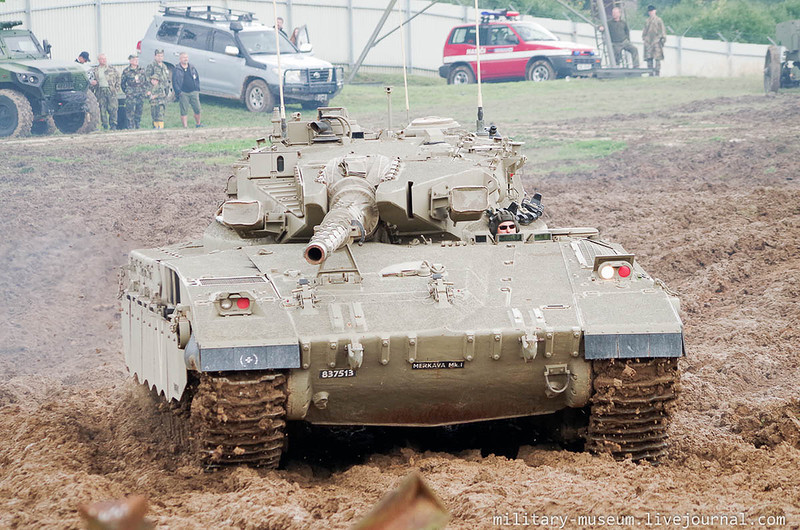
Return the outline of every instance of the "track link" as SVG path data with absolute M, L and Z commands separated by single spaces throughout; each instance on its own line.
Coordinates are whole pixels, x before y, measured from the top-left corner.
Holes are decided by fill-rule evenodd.
M 667 434 L 673 402 L 678 391 L 679 375 L 676 358 L 662 359 L 614 359 L 593 361 L 594 389 L 587 439 L 587 448 L 594 453 L 610 453 L 617 459 L 647 460 L 656 461 L 665 455 L 668 447 Z
M 273 468 L 278 466 L 285 445 L 286 379 L 282 373 L 253 373 L 221 375 L 202 374 L 191 404 L 191 429 L 195 447 L 205 465 L 210 468 L 226 465 L 248 464 L 254 466 Z

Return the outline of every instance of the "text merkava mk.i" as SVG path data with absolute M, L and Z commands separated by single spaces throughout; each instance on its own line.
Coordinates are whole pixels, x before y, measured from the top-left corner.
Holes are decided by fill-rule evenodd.
M 136 377 L 167 400 L 185 405 L 173 408 L 188 420 L 193 447 L 207 465 L 242 463 L 277 467 L 284 445 L 286 420 L 333 426 L 437 426 L 578 410 L 587 421 L 582 433 L 588 449 L 621 458 L 654 459 L 665 453 L 671 402 L 677 390 L 677 362 L 684 350 L 678 299 L 641 268 L 633 256 L 618 245 L 601 240 L 594 228 L 548 228 L 541 218 L 541 196 L 526 196 L 519 173 L 525 161 L 520 144 L 507 138 L 464 132 L 452 119 L 420 118 L 400 132 L 363 130 L 343 108 L 319 108 L 317 119 L 304 121 L 297 115 L 244 154 L 227 183 L 227 196 L 200 241 L 131 252 L 123 300 L 123 333 L 126 364 Z

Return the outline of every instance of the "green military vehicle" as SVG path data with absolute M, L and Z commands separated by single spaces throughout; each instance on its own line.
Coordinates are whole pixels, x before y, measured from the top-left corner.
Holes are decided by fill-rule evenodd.
M 437 426 L 560 413 L 570 432 L 583 436 L 589 451 L 609 452 L 618 458 L 657 459 L 667 450 L 667 428 L 679 377 L 677 363 L 685 350 L 677 296 L 642 268 L 635 256 L 586 227 L 550 228 L 542 219 L 541 195 L 527 195 L 519 173 L 526 161 L 520 143 L 496 135 L 465 132 L 451 118 L 418 118 L 401 132 L 364 130 L 343 108 L 325 107 L 310 121 L 296 115 L 282 127 L 277 119 L 270 139 L 262 139 L 233 166 L 225 197 L 201 239 L 130 252 L 122 293 L 122 327 L 125 361 L 130 372 L 171 407 L 191 432 L 182 434 L 207 466 L 241 463 L 277 467 L 284 447 L 287 420 L 329 426 Z
M 52 133 L 56 128 L 64 133 L 87 133 L 96 129 L 99 119 L 99 108 L 96 98 L 88 89 L 88 73 L 78 64 L 54 60 L 49 57 L 50 47 L 46 40 L 41 45 L 31 31 L 13 28 L 22 24 L 18 21 L 0 23 L 0 137 L 23 136 Z
M 783 21 L 776 25 L 776 45 L 769 46 L 765 57 L 764 70 L 764 86 L 766 94 L 777 93 L 780 88 L 795 88 L 800 86 L 800 20 Z

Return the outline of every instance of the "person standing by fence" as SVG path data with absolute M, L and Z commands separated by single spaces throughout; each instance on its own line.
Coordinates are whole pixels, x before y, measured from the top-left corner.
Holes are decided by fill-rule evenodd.
M 644 46 L 644 57 L 647 63 L 649 69 L 653 69 L 655 76 L 660 76 L 661 61 L 664 59 L 663 48 L 666 38 L 666 28 L 661 18 L 657 16 L 656 6 L 652 5 L 648 5 L 648 19 L 646 20 L 642 35 Z
M 111 128 L 112 130 L 117 128 L 117 123 L 118 101 L 117 96 L 120 90 L 120 79 L 119 74 L 115 68 L 107 63 L 107 59 L 106 55 L 101 53 L 97 57 L 99 64 L 92 68 L 90 78 L 91 78 L 90 85 L 98 101 L 103 129 Z
M 153 128 L 164 129 L 165 108 L 165 104 L 169 94 L 169 89 L 171 82 L 171 77 L 168 68 L 164 62 L 164 49 L 155 49 L 154 54 L 154 62 L 147 66 L 146 71 L 146 76 L 150 79 L 151 87 L 147 94 L 151 103 L 151 115 L 153 119 Z
M 182 124 L 185 129 L 188 125 L 188 109 L 191 104 L 194 113 L 195 127 L 202 127 L 201 120 L 201 108 L 199 98 L 200 82 L 199 75 L 195 67 L 189 63 L 188 53 L 182 52 L 179 56 L 179 63 L 173 70 L 172 84 L 176 97 L 179 101 L 180 111 Z
M 128 129 L 139 129 L 143 107 L 143 102 L 150 83 L 143 68 L 139 66 L 137 55 L 129 55 L 129 66 L 122 72 L 121 87 L 126 96 L 125 103 L 125 108 L 128 120 Z
M 608 29 L 613 51 L 617 65 L 620 66 L 622 62 L 622 52 L 627 51 L 631 56 L 633 64 L 633 68 L 639 68 L 639 54 L 637 49 L 630 41 L 630 31 L 626 22 L 621 19 L 621 9 L 615 6 L 612 10 L 612 20 L 608 20 Z M 606 28 L 600 25 L 599 30 L 604 32 Z

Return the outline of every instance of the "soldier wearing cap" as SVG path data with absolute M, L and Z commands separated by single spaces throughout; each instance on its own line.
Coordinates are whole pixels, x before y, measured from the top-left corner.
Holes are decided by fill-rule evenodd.
M 162 83 L 159 75 L 154 74 L 149 77 L 150 87 L 147 93 L 151 106 L 151 114 L 154 129 L 163 129 L 167 94 L 167 87 Z
M 143 102 L 150 85 L 149 79 L 146 74 L 145 69 L 139 66 L 138 55 L 132 54 L 128 56 L 129 66 L 123 71 L 121 79 L 121 87 L 126 96 L 125 103 L 125 107 L 128 119 L 128 129 L 139 129 L 140 125 L 143 107 Z
M 117 97 L 120 90 L 120 79 L 119 74 L 113 66 L 108 64 L 106 55 L 101 53 L 97 57 L 98 61 L 98 65 L 93 67 L 90 72 L 90 86 L 98 101 L 102 125 L 104 129 L 112 128 L 112 130 L 117 128 L 117 123 L 118 101 Z
M 82 51 L 79 55 L 75 60 L 76 63 L 83 64 L 88 63 L 90 59 L 89 57 L 89 53 L 86 51 Z
M 156 49 L 154 55 L 154 62 L 147 66 L 146 71 L 146 75 L 150 79 L 151 87 L 147 95 L 151 102 L 151 114 L 153 117 L 153 128 L 164 128 L 164 118 L 166 101 L 171 83 L 171 76 L 167 65 L 163 62 L 164 56 L 164 49 Z M 155 77 L 156 83 L 152 83 Z
M 642 34 L 644 46 L 644 56 L 649 68 L 653 69 L 655 76 L 660 76 L 661 61 L 664 59 L 663 48 L 666 38 L 666 31 L 665 26 L 661 18 L 657 16 L 656 6 L 652 5 L 648 5 L 648 16 Z

